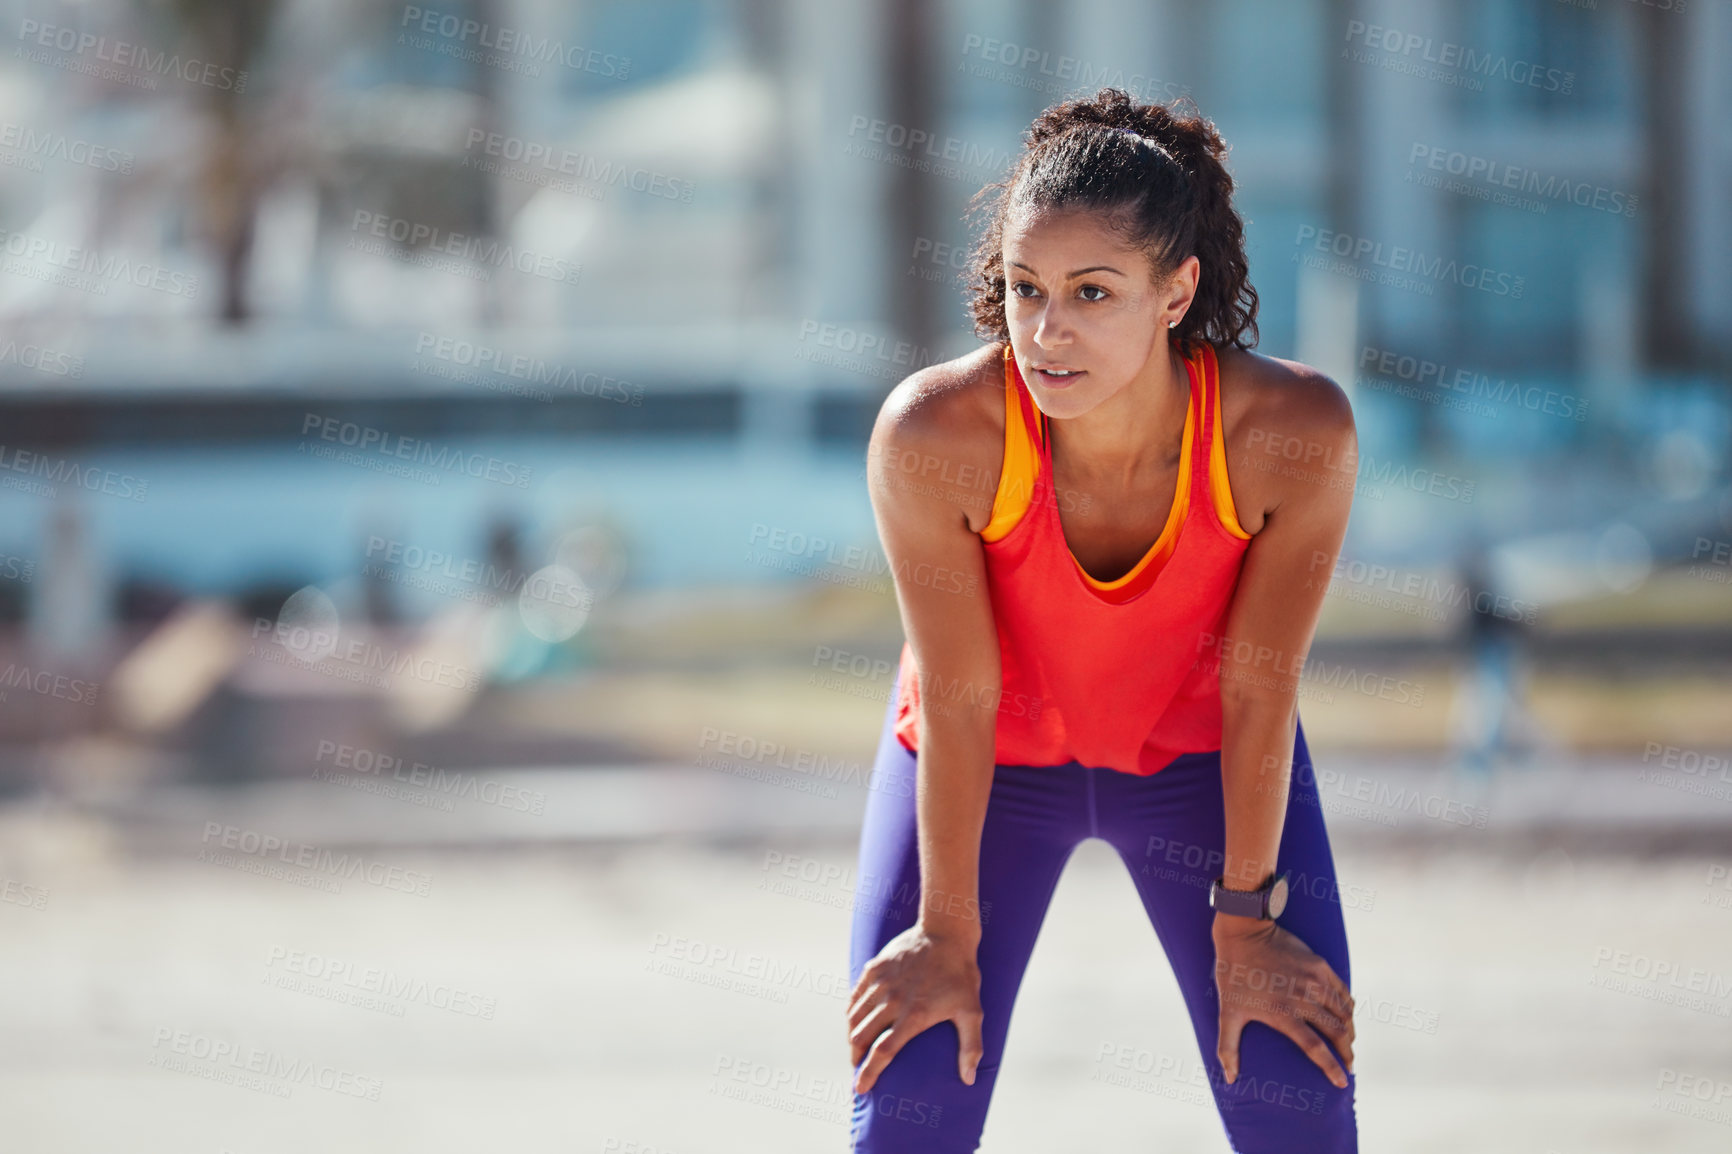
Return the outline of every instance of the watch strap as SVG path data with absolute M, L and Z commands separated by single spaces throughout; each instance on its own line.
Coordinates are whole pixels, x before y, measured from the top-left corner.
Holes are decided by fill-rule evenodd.
M 1272 870 L 1258 888 L 1247 891 L 1226 888 L 1224 875 L 1216 878 L 1210 887 L 1210 904 L 1215 911 L 1230 915 L 1267 920 L 1271 918 L 1269 910 L 1270 900 L 1275 884 L 1284 875 Z

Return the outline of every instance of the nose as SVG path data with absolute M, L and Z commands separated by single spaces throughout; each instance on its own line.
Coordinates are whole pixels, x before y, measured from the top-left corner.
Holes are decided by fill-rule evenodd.
M 1035 343 L 1045 349 L 1054 349 L 1068 342 L 1067 319 L 1057 302 L 1048 301 L 1040 310 L 1040 319 L 1034 334 Z

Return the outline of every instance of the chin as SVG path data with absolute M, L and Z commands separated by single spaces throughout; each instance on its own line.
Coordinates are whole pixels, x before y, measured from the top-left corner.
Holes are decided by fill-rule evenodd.
M 1050 419 L 1064 420 L 1082 415 L 1098 405 L 1105 397 L 1100 389 L 1091 387 L 1081 387 L 1074 389 L 1052 389 L 1032 384 L 1028 387 L 1038 409 Z

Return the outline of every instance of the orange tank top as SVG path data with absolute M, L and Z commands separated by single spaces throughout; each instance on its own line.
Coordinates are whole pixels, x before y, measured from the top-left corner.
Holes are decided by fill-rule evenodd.
M 1228 485 L 1220 427 L 1218 366 L 1213 347 L 1203 342 L 1186 362 L 1190 391 L 1174 501 L 1160 537 L 1128 573 L 1106 582 L 1088 575 L 1068 548 L 1058 512 L 1081 498 L 1052 490 L 1051 448 L 1045 416 L 1036 409 L 1008 344 L 1004 348 L 1006 412 L 1005 459 L 989 522 L 980 532 L 1001 657 L 995 760 L 999 764 L 1045 767 L 1071 763 L 1144 775 L 1156 773 L 1182 753 L 1220 749 L 1222 728 L 1218 667 L 1208 657 L 1224 623 L 1250 537 L 1237 522 Z M 916 751 L 923 687 L 906 641 L 900 655 L 895 733 L 905 748 Z M 924 687 L 928 701 L 980 700 L 979 688 L 935 683 Z

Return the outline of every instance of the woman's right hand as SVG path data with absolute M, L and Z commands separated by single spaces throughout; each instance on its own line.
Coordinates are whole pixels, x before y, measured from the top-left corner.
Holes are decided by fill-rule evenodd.
M 932 936 L 918 923 L 891 939 L 865 967 L 851 994 L 848 1012 L 851 1064 L 859 1065 L 863 1054 L 867 1058 L 855 1081 L 854 1093 L 869 1092 L 883 1068 L 908 1041 L 930 1027 L 947 1020 L 955 1023 L 959 1037 L 958 1072 L 963 1082 L 972 1086 L 983 1051 L 981 1036 L 980 974 L 976 960 L 977 936 Z

